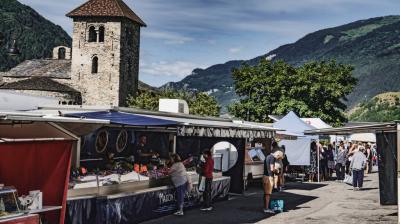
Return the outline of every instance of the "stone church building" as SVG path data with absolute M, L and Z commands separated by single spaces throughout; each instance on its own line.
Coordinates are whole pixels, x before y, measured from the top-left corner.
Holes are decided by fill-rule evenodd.
M 40 59 L 28 60 L 15 67 L 8 72 L 0 73 L 0 88 L 34 95 L 54 97 L 58 99 L 60 104 L 77 105 L 126 106 L 126 97 L 136 95 L 138 90 L 139 53 L 140 41 L 140 28 L 147 25 L 121 0 L 90 0 L 66 15 L 73 19 L 72 49 L 62 45 L 53 49 L 53 59 Z

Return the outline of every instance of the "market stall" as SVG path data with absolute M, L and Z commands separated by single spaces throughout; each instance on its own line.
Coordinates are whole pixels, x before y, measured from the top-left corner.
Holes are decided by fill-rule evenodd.
M 214 146 L 222 142 L 227 142 L 236 148 L 236 162 L 226 170 L 222 169 L 223 175 L 225 176 L 229 176 L 231 180 L 230 191 L 232 193 L 242 194 L 245 189 L 245 180 L 244 176 L 245 168 L 245 152 L 246 144 L 249 140 L 260 139 L 270 139 L 274 137 L 276 129 L 259 124 L 220 118 L 211 118 L 183 115 L 172 115 L 156 113 L 143 115 L 156 118 L 162 118 L 162 117 L 173 120 L 179 123 L 178 126 L 176 144 L 176 152 L 184 158 L 186 158 L 191 155 L 198 155 L 205 149 L 213 149 Z M 214 152 L 214 160 L 217 161 L 214 168 L 218 169 L 218 155 Z
M 380 200 L 381 205 L 394 205 L 399 203 L 398 196 L 398 185 L 400 180 L 398 175 L 400 171 L 400 164 L 397 160 L 400 154 L 400 124 L 397 122 L 389 122 L 387 123 L 379 123 L 347 127 L 321 129 L 306 131 L 306 134 L 313 135 L 343 135 L 345 136 L 360 133 L 370 133 L 376 135 L 376 139 L 378 156 L 379 184 Z
M 227 199 L 228 192 L 243 193 L 243 169 L 245 141 L 249 138 L 269 138 L 273 136 L 273 129 L 264 127 L 251 127 L 246 125 L 234 123 L 228 119 L 198 117 L 190 115 L 156 112 L 140 111 L 124 108 L 117 108 L 113 110 L 79 113 L 73 113 L 73 111 L 62 111 L 65 116 L 95 119 L 109 119 L 110 124 L 84 137 L 79 163 L 88 174 L 82 175 L 82 170 L 78 170 L 77 177 L 72 179 L 68 196 L 68 210 L 67 217 L 68 223 L 103 223 L 107 221 L 113 223 L 127 223 L 130 219 L 133 223 L 172 213 L 175 208 L 174 197 L 174 191 L 164 171 L 166 159 L 170 153 L 178 153 L 184 160 L 193 183 L 197 184 L 198 176 L 194 171 L 196 162 L 204 148 L 212 149 L 215 144 L 221 141 L 232 143 L 237 149 L 236 154 L 236 161 L 227 169 L 222 170 L 215 167 L 213 187 L 213 200 Z M 137 151 L 138 144 L 142 142 L 145 135 L 148 149 L 155 156 L 158 161 L 157 165 L 149 164 L 142 170 L 143 165 L 136 161 L 141 159 Z M 200 206 L 200 195 L 198 191 L 188 193 L 185 200 L 185 207 Z M 107 155 L 114 154 L 113 161 L 122 161 L 122 167 L 129 164 L 134 167 L 127 166 L 120 170 L 111 168 L 107 169 Z M 126 145 L 123 143 L 119 144 L 118 138 L 122 133 L 126 133 L 127 146 L 125 150 L 118 150 L 117 145 Z M 92 171 L 97 167 L 97 172 Z
M 291 165 L 298 166 L 306 166 L 310 165 L 310 145 L 312 141 L 318 139 L 318 136 L 305 136 L 304 131 L 316 129 L 314 127 L 308 124 L 301 119 L 293 112 L 289 112 L 288 114 L 278 121 L 273 124 L 274 128 L 284 129 L 286 131 L 278 131 L 277 134 L 283 136 L 292 136 L 292 139 L 282 139 L 279 143 L 280 146 L 285 145 L 286 152 L 285 153 Z
M 168 169 L 167 165 L 169 154 L 176 151 L 176 137 L 178 122 L 172 120 L 150 117 L 115 111 L 101 111 L 99 112 L 75 113 L 66 114 L 66 116 L 73 117 L 104 119 L 108 119 L 110 124 L 82 138 L 84 143 L 80 153 L 80 168 L 75 171 L 76 175 L 71 175 L 70 187 L 68 194 L 68 202 L 67 223 L 134 223 L 163 215 L 170 214 L 175 208 L 175 190 L 172 186 L 167 174 Z M 213 184 L 213 200 L 226 199 L 230 188 L 230 177 L 224 177 L 219 173 L 215 173 L 215 178 Z M 200 195 L 198 191 L 187 193 L 185 207 L 191 207 L 200 205 Z M 194 171 L 193 157 L 188 157 L 185 162 L 192 182 L 197 185 L 198 176 Z M 151 157 L 145 159 L 138 151 L 138 150 L 151 152 Z M 113 155 L 112 160 L 109 155 Z
M 0 202 L 0 221 L 2 218 L 4 223 L 11 223 L 25 218 L 35 220 L 35 214 L 39 214 L 41 219 L 53 223 L 64 223 L 69 175 L 70 163 L 73 154 L 72 151 L 76 148 L 78 139 L 68 131 L 62 128 L 54 122 L 82 122 L 79 119 L 51 118 L 24 113 L 0 113 L 0 183 L 5 192 L 14 191 L 16 200 L 15 205 L 7 204 L 11 201 L 1 197 Z M 16 198 L 23 195 L 27 195 L 26 197 Z

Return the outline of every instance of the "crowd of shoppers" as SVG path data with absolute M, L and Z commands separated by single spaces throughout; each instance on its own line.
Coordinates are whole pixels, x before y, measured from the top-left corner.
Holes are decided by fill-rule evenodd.
M 372 168 L 377 165 L 377 160 L 376 145 L 373 145 L 365 143 L 357 143 L 340 141 L 338 144 L 333 143 L 331 144 L 322 144 L 318 142 L 312 142 L 310 148 L 310 165 L 307 170 L 306 170 L 309 178 L 309 182 L 317 181 L 318 175 L 317 171 L 319 170 L 319 181 L 328 181 L 334 179 L 333 174 L 335 172 L 337 181 L 343 181 L 346 175 L 352 176 L 354 190 L 358 190 L 362 187 L 364 175 L 372 172 Z M 318 167 L 319 162 L 319 169 Z

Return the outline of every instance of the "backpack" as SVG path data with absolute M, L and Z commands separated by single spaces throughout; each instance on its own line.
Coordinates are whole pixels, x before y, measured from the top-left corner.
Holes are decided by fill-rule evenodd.
M 283 212 L 284 210 L 284 201 L 279 199 L 272 199 L 270 202 L 270 209 L 277 213 Z

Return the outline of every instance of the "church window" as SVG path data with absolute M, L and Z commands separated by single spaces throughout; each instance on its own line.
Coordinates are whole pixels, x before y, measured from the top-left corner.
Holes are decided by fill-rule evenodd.
M 104 42 L 105 30 L 105 29 L 102 25 L 99 29 L 99 42 Z
M 94 26 L 91 26 L 89 29 L 89 40 L 87 41 L 92 42 L 96 42 L 97 40 L 97 34 Z
M 66 55 L 66 51 L 65 48 L 62 47 L 58 49 L 58 59 L 63 60 L 64 60 Z
M 98 72 L 98 58 L 96 55 L 94 58 L 93 56 L 92 63 L 92 74 L 97 74 Z

